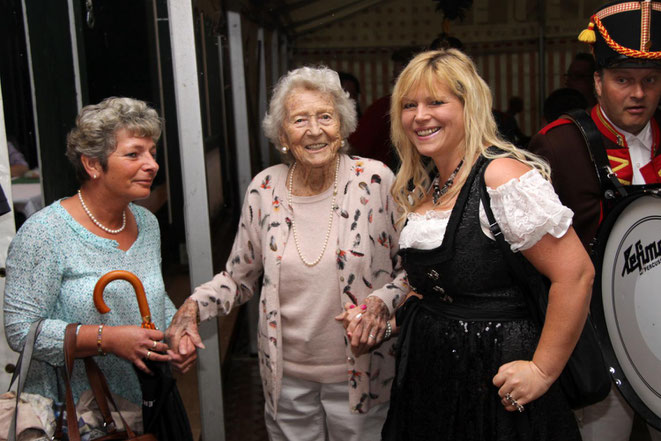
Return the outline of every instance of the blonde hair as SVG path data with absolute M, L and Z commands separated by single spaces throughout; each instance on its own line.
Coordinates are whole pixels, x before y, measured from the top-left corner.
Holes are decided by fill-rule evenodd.
M 423 202 L 430 185 L 429 173 L 425 169 L 423 159 L 405 132 L 401 119 L 403 98 L 410 92 L 419 87 L 423 87 L 432 95 L 439 95 L 439 84 L 446 85 L 450 92 L 460 100 L 463 106 L 463 115 L 465 131 L 463 149 L 464 164 L 455 178 L 454 184 L 447 193 L 447 198 L 452 198 L 460 191 L 468 176 L 475 161 L 481 155 L 489 158 L 512 157 L 540 171 L 546 179 L 550 179 L 550 169 L 542 159 L 528 152 L 518 149 L 499 135 L 496 123 L 492 113 L 492 95 L 486 82 L 478 75 L 475 65 L 469 57 L 457 49 L 444 49 L 420 53 L 410 62 L 397 79 L 391 98 L 391 138 L 401 162 L 392 190 L 393 197 L 404 211 L 400 223 Z M 497 147 L 501 152 L 486 150 L 491 146 Z

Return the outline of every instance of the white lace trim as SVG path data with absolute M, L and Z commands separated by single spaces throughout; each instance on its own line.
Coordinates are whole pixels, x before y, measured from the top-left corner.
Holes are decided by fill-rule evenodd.
M 531 170 L 517 179 L 513 179 L 495 189 L 487 188 L 491 201 L 491 208 L 506 240 L 514 251 L 526 250 L 534 245 L 546 234 L 561 238 L 571 226 L 573 212 L 561 204 L 550 183 L 535 170 Z M 401 232 L 399 243 L 401 248 L 433 249 L 441 245 L 451 212 L 431 210 L 423 214 L 409 213 L 408 222 Z M 480 203 L 480 221 L 483 233 L 493 239 L 488 227 L 488 221 L 482 205 Z

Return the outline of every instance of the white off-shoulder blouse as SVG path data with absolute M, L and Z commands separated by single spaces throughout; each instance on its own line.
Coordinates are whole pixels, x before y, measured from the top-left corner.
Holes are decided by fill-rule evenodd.
M 517 179 L 515 178 L 494 189 L 486 187 L 491 199 L 491 206 L 494 216 L 502 231 L 505 239 L 510 245 L 512 251 L 521 251 L 531 248 L 547 233 L 557 238 L 562 237 L 568 230 L 571 225 L 573 211 L 562 205 L 552 186 L 538 171 L 533 169 L 525 173 Z M 408 222 L 402 230 L 399 239 L 400 248 L 433 249 L 441 245 L 452 210 L 430 210 L 423 214 L 409 213 L 407 217 Z M 480 203 L 479 213 L 482 230 L 487 237 L 494 238 L 489 229 L 489 224 L 482 203 Z

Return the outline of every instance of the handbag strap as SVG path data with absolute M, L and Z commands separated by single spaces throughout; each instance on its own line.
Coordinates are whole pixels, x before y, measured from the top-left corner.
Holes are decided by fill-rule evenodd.
M 490 197 L 488 193 L 484 177 L 485 172 L 492 159 L 489 159 L 483 166 L 480 172 L 480 180 L 479 184 L 481 200 L 489 223 L 489 228 L 495 239 L 497 244 L 509 266 L 510 272 L 514 274 L 517 283 L 521 288 L 530 313 L 540 326 L 543 324 L 543 318 L 539 316 L 537 308 L 534 305 L 534 300 L 531 295 L 524 295 L 530 288 L 526 271 L 521 261 L 517 259 L 505 239 L 501 229 L 494 216 L 490 204 Z M 516 412 L 514 417 L 518 433 L 522 440 L 532 441 L 532 432 L 530 423 L 526 415 L 522 413 Z
M 111 402 L 119 414 L 129 439 L 135 437 L 135 435 L 121 414 L 111 395 L 104 375 L 92 357 L 84 357 L 85 366 L 88 379 L 97 404 L 103 416 L 105 426 L 109 433 L 113 433 L 117 431 L 116 426 L 109 411 L 107 400 Z M 67 423 L 69 437 L 69 441 L 80 441 L 81 439 L 77 421 L 77 414 L 71 386 L 71 379 L 75 357 L 76 339 L 76 332 L 77 324 L 73 323 L 66 326 L 64 344 L 65 372 L 64 378 L 66 397 L 65 401 L 66 405 Z
M 538 325 L 542 325 L 545 319 L 540 316 L 538 308 L 535 305 L 535 301 L 531 295 L 525 295 L 531 288 L 528 279 L 527 272 L 522 263 L 513 253 L 509 245 L 505 240 L 501 229 L 495 218 L 491 208 L 489 196 L 484 178 L 485 170 L 492 160 L 489 160 L 483 167 L 480 173 L 480 185 L 481 199 L 489 224 L 489 228 L 509 267 L 511 273 L 522 290 L 529 312 Z
M 11 420 L 8 435 L 8 441 L 16 441 L 16 433 L 20 394 L 22 394 L 27 376 L 30 366 L 36 338 L 40 331 L 44 320 L 43 318 L 36 321 L 31 324 L 22 349 L 16 364 L 14 372 L 10 381 L 8 390 L 10 390 L 16 379 L 18 378 L 16 394 L 16 401 L 13 416 Z

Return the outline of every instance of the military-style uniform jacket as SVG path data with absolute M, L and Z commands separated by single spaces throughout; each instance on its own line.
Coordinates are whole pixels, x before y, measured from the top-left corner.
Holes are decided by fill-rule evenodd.
M 575 124 L 566 118 L 560 118 L 545 127 L 533 137 L 529 145 L 529 150 L 546 158 L 552 169 L 551 177 L 555 190 L 563 204 L 575 211 L 573 225 L 584 246 L 589 250 L 589 243 L 595 235 L 603 216 L 602 196 L 597 175 L 584 139 Z M 616 130 L 604 116 L 602 109 L 597 105 L 591 110 L 591 116 L 602 136 L 604 147 L 613 170 L 624 185 L 631 185 L 633 169 L 625 136 Z M 659 118 L 658 113 L 651 121 L 653 143 L 649 162 L 639 168 L 647 184 L 661 183 L 661 156 Z

